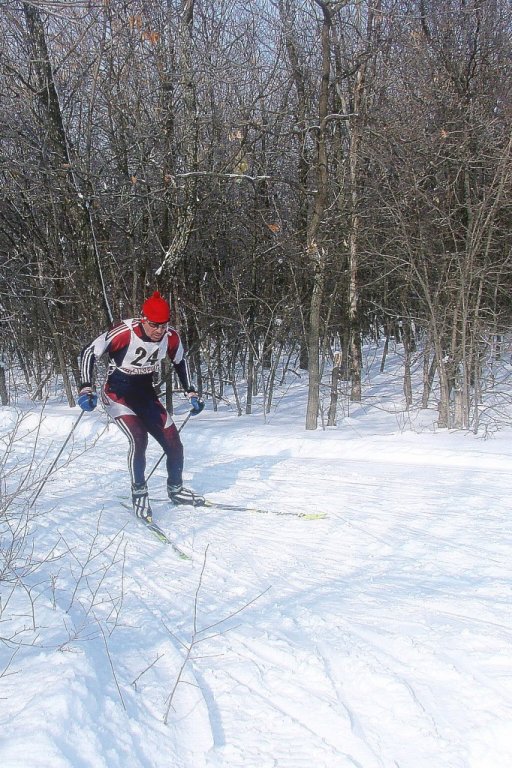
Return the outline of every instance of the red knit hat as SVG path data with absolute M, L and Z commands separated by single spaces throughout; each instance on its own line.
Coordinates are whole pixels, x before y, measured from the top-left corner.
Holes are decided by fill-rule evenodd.
M 170 308 L 168 302 L 164 299 L 162 297 L 158 291 L 155 291 L 150 298 L 145 301 L 142 306 L 142 313 L 149 321 L 160 323 L 168 322 L 170 318 Z

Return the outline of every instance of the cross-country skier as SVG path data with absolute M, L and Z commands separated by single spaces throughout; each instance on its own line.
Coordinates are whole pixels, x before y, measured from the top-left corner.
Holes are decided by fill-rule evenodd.
M 199 413 L 205 406 L 189 378 L 188 369 L 180 336 L 175 329 L 169 327 L 170 307 L 157 291 L 143 303 L 141 318 L 125 319 L 97 338 L 81 352 L 80 371 L 81 380 L 78 403 L 83 410 L 92 411 L 96 407 L 98 398 L 94 386 L 94 370 L 96 361 L 108 353 L 109 364 L 106 382 L 102 392 L 102 402 L 106 410 L 127 437 L 129 442 L 128 464 L 132 482 L 132 500 L 135 514 L 149 522 L 152 518 L 145 475 L 148 434 L 154 437 L 166 454 L 168 497 L 176 504 L 201 504 L 205 500 L 182 486 L 183 446 L 172 418 L 160 402 L 153 385 L 153 376 L 165 356 L 171 359 L 182 387 L 190 401 L 192 413 Z

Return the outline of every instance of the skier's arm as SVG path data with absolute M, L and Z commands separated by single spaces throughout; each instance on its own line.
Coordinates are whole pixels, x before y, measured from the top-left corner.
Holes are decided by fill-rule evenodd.
M 80 378 L 79 392 L 77 401 L 79 406 L 85 411 L 92 411 L 97 407 L 98 397 L 94 388 L 94 380 L 95 364 L 97 360 L 106 350 L 108 346 L 107 337 L 107 332 L 96 339 L 89 345 L 82 350 L 79 360 Z
M 195 387 L 191 385 L 189 371 L 187 362 L 185 356 L 178 362 L 173 362 L 176 373 L 179 381 L 185 393 L 192 392 L 196 392 Z
M 193 413 L 199 413 L 204 409 L 204 404 L 195 386 L 191 384 L 188 366 L 181 341 L 176 333 L 169 333 L 168 354 L 172 361 L 179 380 L 192 406 Z
M 79 366 L 80 370 L 80 390 L 88 387 L 92 388 L 94 384 L 95 365 L 98 359 L 104 354 L 108 347 L 107 337 L 108 333 L 104 333 L 83 349 L 80 356 Z
M 95 366 L 98 360 L 105 354 L 113 355 L 129 345 L 130 339 L 130 329 L 126 323 L 122 321 L 106 332 L 97 337 L 94 341 L 82 350 L 79 363 L 81 387 L 94 387 L 94 380 Z

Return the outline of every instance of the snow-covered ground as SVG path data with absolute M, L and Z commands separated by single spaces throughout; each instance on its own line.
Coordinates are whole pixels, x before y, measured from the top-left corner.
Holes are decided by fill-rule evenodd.
M 151 536 L 120 504 L 128 492 L 125 439 L 100 410 L 84 416 L 30 514 L 23 551 L 16 553 L 19 581 L 1 581 L 3 611 L 0 626 L 0 765 L 4 768 L 427 768 L 509 768 L 512 764 L 512 428 L 505 428 L 490 439 L 434 429 L 435 411 L 424 411 L 405 418 L 390 395 L 351 407 L 335 429 L 304 431 L 305 385 L 296 378 L 265 421 L 260 413 L 239 418 L 225 405 L 216 413 L 209 407 L 184 427 L 187 484 L 216 500 L 265 508 L 270 514 L 170 507 L 165 502 L 165 476 L 161 466 L 150 481 L 156 520 L 193 559 L 185 562 Z M 24 416 L 5 464 L 7 488 L 19 482 L 34 452 L 40 473 L 50 466 L 79 413 L 54 399 L 43 412 L 21 408 Z M 0 435 L 8 434 L 21 409 L 5 408 L 0 409 Z M 325 519 L 306 520 L 277 512 L 327 512 Z M 160 456 L 154 442 L 147 453 L 150 468 Z M 386 375 L 372 379 L 373 389 L 388 386 Z M 186 413 L 184 404 L 175 416 L 178 424 Z

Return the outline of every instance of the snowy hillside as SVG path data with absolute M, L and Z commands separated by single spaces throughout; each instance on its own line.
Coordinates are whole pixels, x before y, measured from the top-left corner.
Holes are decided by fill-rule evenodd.
M 435 430 L 435 410 L 404 417 L 388 388 L 389 378 L 374 376 L 370 385 L 382 395 L 341 415 L 337 428 L 304 432 L 305 382 L 297 379 L 276 398 L 277 407 L 264 419 L 261 413 L 238 418 L 225 403 L 217 413 L 208 408 L 184 427 L 187 485 L 216 500 L 266 509 L 268 514 L 170 507 L 164 500 L 165 477 L 161 466 L 150 481 L 155 519 L 193 559 L 185 561 L 155 539 L 121 506 L 128 493 L 125 438 L 98 410 L 82 418 L 53 475 L 30 512 L 26 527 L 18 522 L 19 499 L 9 507 L 9 524 L 22 546 L 4 567 L 0 632 L 0 765 L 4 768 L 402 768 L 508 768 L 512 763 L 512 456 L 512 428 L 505 428 L 491 439 Z M 0 408 L 0 431 L 5 451 L 3 496 L 20 483 L 34 457 L 40 475 L 50 466 L 79 414 L 54 397 L 44 410 Z M 326 512 L 325 519 L 304 520 L 296 512 Z M 149 469 L 159 458 L 159 449 L 153 442 L 149 450 Z M 2 542 L 4 551 L 10 540 L 4 520 Z M 175 417 L 179 424 L 187 413 L 185 403 Z

